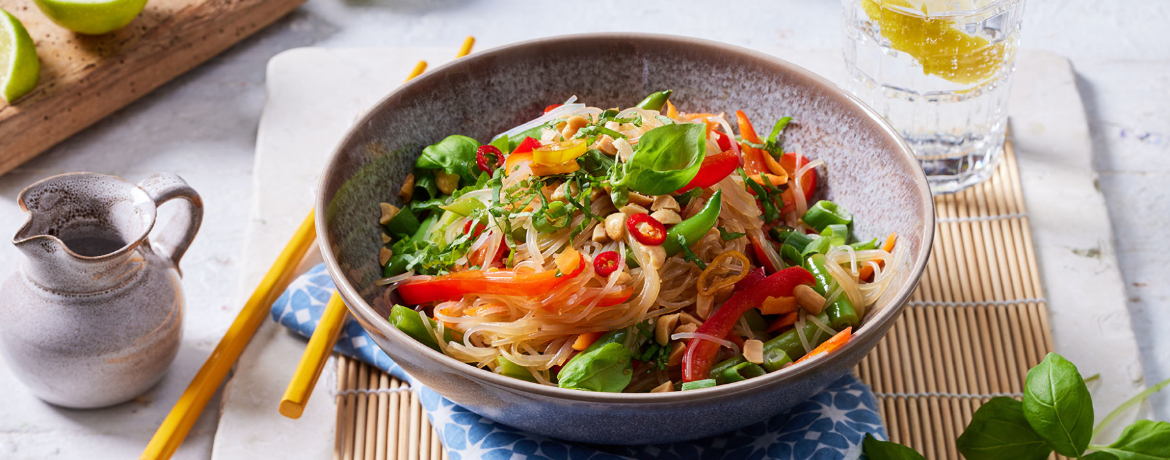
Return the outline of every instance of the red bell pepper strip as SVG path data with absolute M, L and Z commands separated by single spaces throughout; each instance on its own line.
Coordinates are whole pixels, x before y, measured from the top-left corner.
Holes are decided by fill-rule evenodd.
M 709 155 L 705 157 L 697 174 L 689 183 L 678 190 L 677 192 L 684 192 L 696 188 L 706 188 L 714 185 L 728 176 L 732 173 L 739 167 L 740 159 L 733 151 L 726 149 L 720 153 L 713 155 Z
M 559 104 L 553 104 L 546 106 L 546 107 L 543 111 L 544 115 L 551 111 L 557 108 L 562 106 L 562 104 L 557 103 Z
M 717 130 L 711 132 L 716 138 L 716 142 L 719 147 L 721 151 L 727 151 L 732 149 L 733 142 L 729 135 Z
M 727 337 L 741 317 L 746 311 L 759 305 L 769 296 L 791 296 L 794 288 L 798 285 L 815 283 L 815 279 L 811 273 L 800 267 L 793 267 L 778 272 L 758 281 L 746 290 L 738 290 L 708 319 L 695 332 L 722 339 Z M 721 344 L 698 338 L 692 338 L 688 343 L 682 362 L 683 381 L 687 382 L 708 379 Z
M 798 162 L 795 152 L 786 152 L 778 161 L 781 167 L 787 171 L 790 178 L 795 176 L 795 171 L 811 161 L 806 157 L 802 156 Z M 817 184 L 817 177 L 814 170 L 808 170 L 801 178 L 801 187 L 803 190 L 806 201 L 811 200 L 812 196 L 815 191 Z M 785 205 L 781 212 L 784 213 L 791 211 L 795 208 L 793 195 L 791 189 L 787 189 L 781 194 Z
M 771 274 L 777 272 L 779 268 L 773 265 L 771 260 L 767 255 L 762 246 L 763 242 L 759 241 L 755 236 L 749 235 L 749 241 L 756 259 L 759 264 L 763 267 L 767 274 Z
M 762 144 L 762 143 L 750 121 L 744 112 L 737 109 L 736 114 L 738 126 L 740 130 L 740 135 L 743 140 L 758 144 Z
M 483 294 L 533 296 L 547 293 L 566 281 L 578 275 L 585 269 L 584 256 L 580 256 L 577 265 L 571 272 L 557 276 L 557 271 L 551 270 L 535 273 L 518 273 L 513 270 L 486 271 L 482 270 L 468 270 L 434 277 L 424 280 L 409 281 L 399 287 L 397 291 L 405 303 L 415 305 L 433 302 L 457 300 L 468 294 Z
M 532 151 L 542 146 L 541 142 L 537 139 L 530 137 L 526 137 L 517 147 L 511 154 L 527 153 Z

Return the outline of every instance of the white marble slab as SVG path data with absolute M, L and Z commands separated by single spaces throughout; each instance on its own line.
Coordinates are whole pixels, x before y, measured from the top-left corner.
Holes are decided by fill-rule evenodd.
M 1103 197 L 1093 186 L 1088 129 L 1071 67 L 1065 57 L 1031 49 L 1020 54 L 1011 107 L 1013 134 L 1019 154 L 1022 179 L 1044 283 L 1047 289 L 1057 350 L 1079 364 L 1085 375 L 1100 374 L 1101 378 L 1094 388 L 1099 416 L 1144 385 L 1136 343 L 1130 325 Z M 268 98 L 258 132 L 252 216 L 246 238 L 241 297 L 250 291 L 312 203 L 311 192 L 324 161 L 347 128 L 363 110 L 397 85 L 420 58 L 435 65 L 449 58 L 455 49 L 397 47 L 357 49 L 297 49 L 277 55 L 268 65 Z M 276 414 L 276 405 L 305 343 L 269 323 L 253 341 L 224 396 L 223 411 L 213 450 L 214 459 L 252 459 L 257 452 L 326 456 L 333 445 L 334 405 L 329 393 L 336 379 L 329 367 L 303 418 L 292 422 Z M 804 51 L 776 50 L 771 52 L 839 82 L 845 73 L 837 49 L 821 49 Z M 1098 256 L 1082 257 L 1071 249 L 1098 248 Z

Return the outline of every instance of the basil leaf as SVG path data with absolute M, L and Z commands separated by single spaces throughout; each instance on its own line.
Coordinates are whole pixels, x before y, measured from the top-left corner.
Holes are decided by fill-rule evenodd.
M 478 141 L 469 137 L 460 135 L 452 135 L 433 145 L 424 148 L 421 155 L 416 161 L 415 167 L 425 169 L 442 169 L 448 173 L 460 176 L 464 184 L 476 183 L 479 170 L 476 161 L 476 151 L 480 145 Z
M 661 195 L 676 191 L 691 181 L 698 172 L 705 155 L 705 126 L 701 124 L 688 123 L 663 126 L 647 131 L 640 139 L 634 152 L 622 167 L 624 173 L 614 182 L 647 195 Z
M 609 173 L 614 163 L 613 159 L 599 150 L 595 149 L 589 149 L 582 156 L 578 157 L 576 161 L 580 167 L 594 177 L 604 176 Z
M 1139 420 L 1124 430 L 1117 441 L 1107 447 L 1100 447 L 1099 450 L 1109 453 L 1121 460 L 1143 460 L 1170 459 L 1170 422 L 1156 422 L 1148 420 Z
M 718 227 L 718 229 L 720 236 L 723 241 L 728 241 L 740 238 L 746 236 L 746 233 L 735 232 L 731 232 L 722 227 Z
M 775 156 L 778 156 L 783 154 L 782 146 L 778 143 L 778 138 L 786 126 L 792 119 L 792 117 L 783 117 L 775 124 L 763 147 L 763 149 Z
M 1087 448 L 1091 439 L 1094 416 L 1090 394 L 1076 366 L 1060 355 L 1049 353 L 1042 362 L 1027 373 L 1022 405 L 1024 415 L 1030 427 L 1058 453 L 1070 457 L 1079 457 Z
M 562 388 L 606 392 L 621 392 L 630 382 L 632 378 L 632 352 L 622 344 L 610 342 L 596 348 L 591 347 L 568 362 L 558 374 L 558 385 Z
M 1118 457 L 1108 452 L 1098 451 L 1083 457 L 1083 460 L 1118 460 Z
M 863 443 L 863 450 L 866 456 L 871 460 L 926 460 L 923 456 L 916 451 L 909 447 L 892 442 L 878 440 L 870 434 L 867 433 Z
M 976 411 L 966 429 L 956 442 L 957 449 L 968 460 L 993 460 L 1009 458 L 1023 460 L 1042 460 L 1048 457 L 1052 450 L 1040 436 L 1035 433 L 1025 418 L 1021 401 L 1006 397 L 996 397 L 987 402 Z

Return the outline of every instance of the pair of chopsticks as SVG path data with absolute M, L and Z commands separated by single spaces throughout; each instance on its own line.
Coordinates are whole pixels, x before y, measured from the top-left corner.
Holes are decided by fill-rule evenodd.
M 165 460 L 171 457 L 185 438 L 203 410 L 242 353 L 247 344 L 265 319 L 272 304 L 292 281 L 297 267 L 316 239 L 314 211 L 310 211 L 207 360 L 184 391 L 141 455 L 140 460 Z M 334 292 L 311 339 L 280 404 L 280 413 L 295 419 L 300 416 L 344 323 L 347 311 L 341 296 Z M 474 38 L 469 36 L 463 44 L 456 58 L 469 54 L 474 44 Z M 407 81 L 424 72 L 427 66 L 426 61 L 420 61 L 408 77 Z

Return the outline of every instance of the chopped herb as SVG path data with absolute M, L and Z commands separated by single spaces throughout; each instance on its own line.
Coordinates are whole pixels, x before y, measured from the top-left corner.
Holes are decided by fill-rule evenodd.
M 702 270 L 706 270 L 707 264 L 698 257 L 689 247 L 688 243 L 683 235 L 678 235 L 678 242 L 683 252 L 685 260 L 693 263 Z
M 746 233 L 731 232 L 722 227 L 717 227 L 718 230 L 723 241 L 729 241 L 737 239 L 746 236 Z

